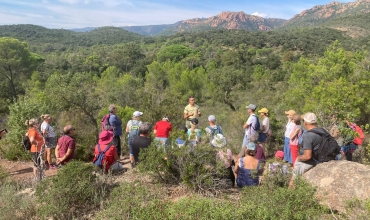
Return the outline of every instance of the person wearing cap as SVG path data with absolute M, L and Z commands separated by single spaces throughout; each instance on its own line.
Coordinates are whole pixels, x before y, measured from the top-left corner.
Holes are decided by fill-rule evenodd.
M 256 147 L 255 143 L 251 142 L 249 142 L 245 148 L 246 148 L 246 156 L 244 157 L 239 158 L 236 162 L 234 172 L 236 180 L 237 186 L 241 188 L 247 186 L 258 186 L 259 184 L 260 160 L 259 160 L 255 158 L 256 152 Z
M 151 145 L 152 141 L 149 136 L 152 129 L 152 124 L 148 123 L 149 122 L 145 122 L 140 125 L 140 130 L 139 128 L 140 135 L 133 138 L 132 143 L 132 151 L 134 159 L 134 163 L 130 164 L 133 166 L 135 166 L 139 161 L 139 156 L 140 150 L 144 148 L 148 148 Z
M 168 140 L 170 133 L 171 135 L 172 130 L 172 126 L 168 117 L 166 116 L 164 117 L 163 117 L 161 121 L 158 121 L 155 125 L 154 129 L 155 139 L 156 140 L 160 143 L 160 146 L 165 147 L 166 150 L 168 146 L 169 145 Z
M 258 119 L 254 112 L 256 108 L 257 107 L 253 104 L 249 104 L 246 108 L 249 114 L 249 117 L 245 124 L 244 123 L 243 129 L 245 129 L 245 134 L 243 140 L 242 147 L 245 147 L 248 143 L 252 135 L 253 136 L 257 136 L 258 134 L 256 130 L 253 128 L 255 128 L 258 121 Z
M 251 141 L 247 144 L 252 143 L 251 145 L 255 144 L 256 152 L 254 157 L 262 162 L 265 162 L 265 155 L 264 150 L 257 142 L 257 137 L 253 137 L 249 140 Z M 245 147 L 241 149 L 238 155 L 238 158 L 244 157 L 246 156 L 247 148 Z
M 207 135 L 209 139 L 210 144 L 214 147 L 211 143 L 215 135 L 220 134 L 224 135 L 223 134 L 223 132 L 222 127 L 216 124 L 216 117 L 214 115 L 210 115 L 208 118 L 209 126 L 207 126 L 205 130 Z
M 285 113 L 288 119 L 288 124 L 287 122 L 286 129 L 284 135 L 285 136 L 284 141 L 284 150 L 283 148 L 284 154 L 284 161 L 289 163 L 292 164 L 292 160 L 290 146 L 289 144 L 290 140 L 290 135 L 293 130 L 295 126 L 295 124 L 293 120 L 293 118 L 296 114 L 297 113 L 293 110 L 288 110 L 290 111 L 285 111 Z
M 133 116 L 132 120 L 129 120 L 126 127 L 126 131 L 128 134 L 128 143 L 130 154 L 130 159 L 132 165 L 135 161 L 132 150 L 132 141 L 134 137 L 139 136 L 140 132 L 140 127 L 142 123 L 140 120 L 143 113 L 139 111 L 135 111 L 133 114 Z
M 191 127 L 192 128 L 188 129 L 188 140 L 190 141 L 191 145 L 191 149 L 194 150 L 196 146 L 200 141 L 201 133 L 200 129 L 197 128 L 198 123 L 198 119 L 197 118 L 193 118 L 191 121 Z
M 55 154 L 57 160 L 56 165 L 65 165 L 74 158 L 74 154 L 76 146 L 76 144 L 74 138 L 73 138 L 75 134 L 75 129 L 72 125 L 68 125 L 64 127 L 63 131 L 64 135 L 58 139 L 58 142 L 56 147 Z
M 267 108 L 263 108 L 257 112 L 263 117 L 263 118 L 260 131 L 259 134 L 258 141 L 259 145 L 263 148 L 266 153 L 267 153 L 267 149 L 265 148 L 265 144 L 268 134 L 268 133 L 270 129 L 270 122 L 268 116 L 268 110 Z
M 317 129 L 321 131 L 323 129 L 317 127 L 317 119 L 315 114 L 310 112 L 309 112 L 305 114 L 303 118 L 304 122 L 304 126 L 306 127 L 307 131 L 303 136 L 302 143 L 302 145 L 299 150 L 299 156 L 298 156 L 294 165 L 293 173 L 293 177 L 292 179 L 296 177 L 298 175 L 302 175 L 317 164 L 317 162 L 312 158 L 313 154 L 313 150 L 315 146 L 320 146 L 321 142 L 322 142 L 322 138 L 320 135 L 313 132 L 308 132 L 311 130 Z M 290 184 L 291 186 L 292 184 L 292 180 Z
M 113 145 L 116 147 L 117 153 L 120 157 L 121 153 L 121 141 L 120 137 L 123 133 L 122 128 L 122 120 L 117 116 L 118 108 L 114 105 L 110 105 L 108 110 L 109 110 L 110 115 L 109 118 L 109 123 L 113 128 L 114 137 L 113 138 Z
M 110 170 L 114 171 L 115 170 L 123 169 L 121 164 L 117 161 L 119 160 L 118 154 L 113 142 L 114 142 L 114 134 L 112 131 L 104 130 L 100 133 L 98 143 L 95 147 L 93 163 L 96 160 L 100 152 L 104 152 L 105 151 L 103 160 L 102 161 L 103 167 L 105 168 L 105 172 L 107 172 Z
M 191 120 L 195 118 L 198 119 L 201 115 L 201 114 L 199 106 L 195 104 L 195 98 L 192 96 L 190 96 L 189 99 L 189 104 L 185 107 L 184 112 L 184 118 L 186 121 L 185 125 L 189 130 L 191 127 Z

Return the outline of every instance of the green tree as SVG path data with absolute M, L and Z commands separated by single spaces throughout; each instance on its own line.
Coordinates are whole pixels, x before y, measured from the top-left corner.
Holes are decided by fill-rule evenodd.
M 0 40 L 0 74 L 1 90 L 0 88 L 1 97 L 8 99 L 13 103 L 17 101 L 19 94 L 25 93 L 21 83 L 22 81 L 28 79 L 30 76 L 32 71 L 36 68 L 39 63 L 43 61 L 37 54 L 34 54 L 29 51 L 27 43 L 21 42 L 17 39 L 5 37 L 1 37 Z

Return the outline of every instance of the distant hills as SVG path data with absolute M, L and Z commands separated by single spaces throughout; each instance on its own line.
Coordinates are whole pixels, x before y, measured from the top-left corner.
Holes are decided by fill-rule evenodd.
M 214 29 L 261 31 L 280 30 L 309 27 L 332 28 L 343 32 L 350 37 L 363 37 L 370 36 L 370 0 L 359 0 L 355 2 L 345 3 L 333 2 L 326 5 L 313 6 L 313 8 L 305 10 L 288 20 L 276 18 L 264 18 L 257 16 L 245 14 L 244 12 L 223 12 L 217 15 L 207 18 L 196 18 L 180 21 L 173 24 L 134 26 L 112 27 L 89 27 L 77 29 L 71 29 L 70 31 L 80 36 L 88 36 L 84 42 L 80 43 L 84 45 L 97 43 L 95 42 L 90 42 L 92 38 L 99 42 L 98 38 L 90 36 L 99 36 L 104 30 L 108 30 L 112 33 L 115 33 L 119 36 L 108 36 L 110 42 L 117 42 L 121 40 L 125 42 L 129 39 L 139 39 L 142 35 L 147 36 L 170 35 L 183 32 L 196 32 Z M 68 32 L 69 30 L 65 30 L 49 29 L 52 30 L 49 34 L 53 35 L 57 32 L 63 42 L 71 38 L 75 35 Z M 17 30 L 20 27 L 16 25 L 8 25 L 6 26 L 0 26 L 0 36 L 6 36 L 3 31 L 10 31 L 10 27 L 14 28 L 12 34 L 17 36 Z M 38 31 L 43 32 L 46 28 L 38 27 L 40 28 L 30 28 L 30 32 Z

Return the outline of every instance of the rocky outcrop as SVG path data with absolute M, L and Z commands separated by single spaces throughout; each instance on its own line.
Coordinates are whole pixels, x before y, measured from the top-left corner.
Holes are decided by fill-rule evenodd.
M 370 199 L 370 167 L 365 165 L 353 162 L 340 160 L 342 161 L 332 161 L 319 164 L 304 174 L 304 178 L 311 184 L 317 188 L 316 196 L 320 203 L 326 207 L 330 206 L 332 210 L 337 210 L 344 213 L 347 202 L 356 198 L 361 200 Z
M 273 29 L 282 25 L 286 20 L 282 19 L 270 18 L 265 18 L 253 15 L 249 15 L 242 12 L 226 12 L 221 13 L 218 15 L 207 18 L 196 18 L 182 21 L 178 26 L 176 31 L 184 31 L 192 28 L 201 27 L 223 28 L 230 29 L 238 29 L 255 30 L 253 31 L 262 30 L 264 31 Z

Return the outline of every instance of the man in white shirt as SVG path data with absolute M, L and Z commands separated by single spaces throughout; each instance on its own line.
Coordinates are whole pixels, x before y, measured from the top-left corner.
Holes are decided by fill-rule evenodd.
M 257 122 L 257 117 L 254 112 L 255 111 L 257 107 L 253 104 L 249 104 L 246 108 L 250 116 L 249 117 L 247 121 L 244 125 L 243 128 L 245 129 L 245 133 L 242 145 L 242 147 L 248 146 L 247 145 L 249 141 L 252 136 L 256 136 L 258 134 L 256 130 L 255 130 Z

